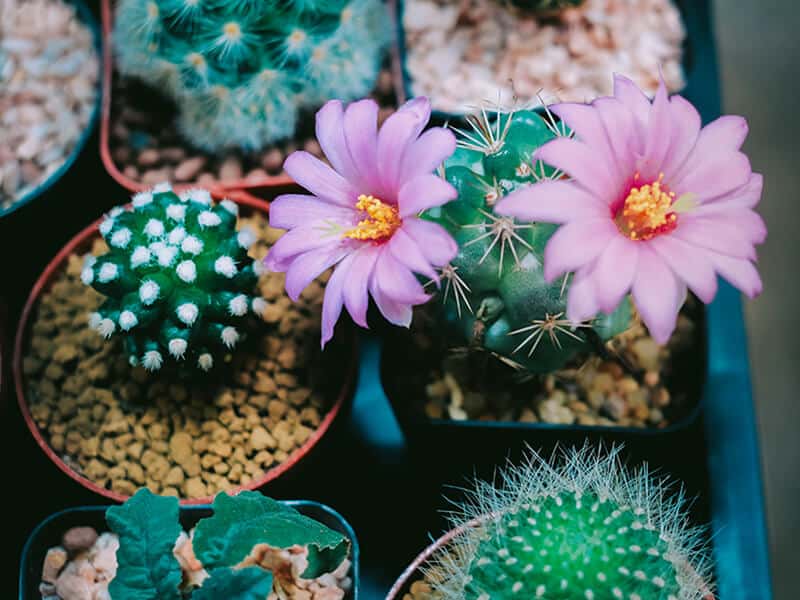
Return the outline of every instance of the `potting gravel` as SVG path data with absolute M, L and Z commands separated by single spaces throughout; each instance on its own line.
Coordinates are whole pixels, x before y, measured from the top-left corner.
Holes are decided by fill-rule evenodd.
M 434 109 L 459 114 L 476 112 L 476 107 L 497 102 L 505 108 L 535 103 L 541 93 L 547 103 L 555 100 L 584 102 L 611 93 L 612 72 L 630 76 L 643 90 L 656 92 L 660 68 L 671 91 L 679 91 L 685 84 L 681 61 L 685 30 L 678 10 L 671 0 L 587 0 L 582 8 L 567 9 L 558 18 L 538 19 L 515 11 L 499 0 L 406 0 L 403 17 L 407 51 L 406 66 L 410 75 L 413 94 L 430 96 Z
M 249 184 L 263 182 L 265 178 L 282 174 L 285 157 L 295 150 L 302 149 L 322 158 L 322 151 L 314 136 L 314 120 L 312 115 L 299 128 L 295 138 L 254 153 L 226 152 L 214 156 L 191 147 L 191 141 L 180 137 L 174 124 L 175 107 L 162 99 L 153 99 L 153 92 L 134 80 L 115 76 L 112 99 L 110 147 L 112 160 L 121 172 L 131 180 L 147 185 L 153 185 L 162 181 L 170 181 L 176 184 L 194 182 L 203 187 L 234 182 L 244 179 Z M 379 116 L 381 122 L 394 112 L 396 105 L 392 76 L 387 68 L 380 72 L 373 96 L 381 106 Z
M 202 382 L 194 386 L 168 374 L 151 374 L 129 365 L 118 337 L 106 341 L 87 325 L 88 316 L 102 301 L 101 295 L 79 281 L 84 258 L 72 254 L 66 271 L 42 297 L 30 325 L 31 339 L 23 361 L 28 403 L 34 420 L 52 449 L 77 471 L 100 486 L 128 496 L 143 485 L 160 494 L 191 498 L 210 496 L 261 478 L 267 470 L 282 463 L 314 433 L 330 404 L 314 384 L 326 379 L 325 364 L 319 358 L 319 332 L 323 285 L 318 281 L 311 284 L 295 304 L 284 293 L 284 274 L 267 272 L 260 277 L 259 291 L 268 303 L 264 313 L 265 331 L 258 339 L 254 350 L 243 349 L 234 354 L 229 377 L 218 389 L 208 390 Z M 249 251 L 254 258 L 262 258 L 281 232 L 269 227 L 263 215 L 239 221 L 253 230 L 259 240 Z M 91 253 L 105 252 L 104 242 L 98 238 Z
M 92 32 L 78 18 L 74 7 L 59 0 L 0 0 L 0 210 L 6 208 L 33 190 L 65 162 L 91 119 L 97 96 L 97 82 L 99 65 Z
M 695 327 L 691 318 L 681 314 L 675 332 L 666 346 L 659 346 L 650 336 L 638 318 L 627 331 L 613 339 L 609 346 L 625 358 L 631 366 L 644 372 L 641 383 L 614 361 L 592 356 L 574 368 L 565 369 L 536 379 L 541 385 L 527 386 L 523 374 L 508 371 L 504 380 L 493 380 L 491 389 L 474 382 L 474 368 L 465 352 L 454 351 L 444 356 L 441 365 L 431 371 L 426 389 L 427 399 L 425 411 L 429 418 L 461 420 L 540 422 L 569 425 L 610 426 L 664 428 L 672 423 L 668 415 L 674 408 L 672 394 L 665 383 L 672 368 L 672 356 L 695 342 Z M 429 345 L 420 332 L 417 340 L 424 345 Z M 541 343 L 551 343 L 546 337 Z
M 112 600 L 108 588 L 119 567 L 115 556 L 120 543 L 115 533 L 99 533 L 91 527 L 75 527 L 68 530 L 63 536 L 61 545 L 49 549 L 45 557 L 39 591 L 43 600 Z M 291 576 L 305 568 L 304 554 L 294 547 L 284 550 L 275 549 L 261 557 L 255 556 L 247 564 L 262 564 L 280 575 L 276 579 L 278 591 L 271 592 L 265 600 L 341 600 L 352 586 L 350 575 L 352 562 L 346 558 L 336 570 L 314 579 L 305 579 Z M 182 532 L 172 552 L 182 567 L 184 583 L 203 579 L 197 576 L 202 567 L 195 557 L 192 546 L 192 533 Z

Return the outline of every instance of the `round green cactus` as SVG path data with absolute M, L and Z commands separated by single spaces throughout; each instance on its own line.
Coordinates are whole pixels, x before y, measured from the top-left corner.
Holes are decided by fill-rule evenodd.
M 265 144 L 293 135 L 299 109 L 316 107 L 332 97 L 347 101 L 366 95 L 375 84 L 388 31 L 384 4 L 379 0 L 202 0 L 120 0 L 116 12 L 114 38 L 118 67 L 122 73 L 139 78 L 170 95 L 179 105 L 179 129 L 194 145 L 212 151 L 226 147 L 262 148 Z
M 248 229 L 236 230 L 238 206 L 227 199 L 213 206 L 210 194 L 204 190 L 192 190 L 176 195 L 166 183 L 151 190 L 134 195 L 131 209 L 119 207 L 112 210 L 98 228 L 110 249 L 105 255 L 88 258 L 81 276 L 83 282 L 107 297 L 99 310 L 90 316 L 90 325 L 106 338 L 116 334 L 122 335 L 132 366 L 141 365 L 151 371 L 159 370 L 166 360 L 208 372 L 244 338 L 248 316 L 261 313 L 266 307 L 265 300 L 253 296 L 262 263 L 248 258 L 247 250 L 256 238 Z
M 689 526 L 681 495 L 669 500 L 667 482 L 651 479 L 646 468 L 630 475 L 619 464 L 616 450 L 604 458 L 586 448 L 566 453 L 564 466 L 552 466 L 534 454 L 531 463 L 505 471 L 502 490 L 481 481 L 463 512 L 453 519 L 456 526 L 464 528 L 453 544 L 441 550 L 427 577 L 446 600 L 499 600 L 519 598 L 546 598 L 564 600 L 699 600 L 709 595 L 708 566 L 700 529 Z
M 493 121 L 486 114 L 470 120 L 472 131 L 460 131 L 459 150 L 444 164 L 444 176 L 459 191 L 457 200 L 427 212 L 425 216 L 447 228 L 459 244 L 459 255 L 440 272 L 444 281 L 441 296 L 445 319 L 470 346 L 485 349 L 511 364 L 536 373 L 550 372 L 562 367 L 578 354 L 593 349 L 585 337 L 591 327 L 604 341 L 625 330 L 630 325 L 631 309 L 627 299 L 612 315 L 600 315 L 594 321 L 575 327 L 565 318 L 568 277 L 550 284 L 544 280 L 542 259 L 545 245 L 557 226 L 540 223 L 519 223 L 512 218 L 495 214 L 493 208 L 500 198 L 517 189 L 545 178 L 561 178 L 561 173 L 541 163 L 532 161 L 532 153 L 546 142 L 569 133 L 549 115 L 526 110 L 514 113 L 499 113 Z

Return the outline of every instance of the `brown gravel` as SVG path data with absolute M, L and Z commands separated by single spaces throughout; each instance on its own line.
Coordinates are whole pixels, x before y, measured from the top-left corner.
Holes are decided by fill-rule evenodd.
M 295 138 L 254 153 L 227 152 L 217 156 L 194 149 L 180 137 L 173 123 L 176 108 L 164 99 L 154 98 L 153 91 L 134 80 L 115 76 L 112 98 L 110 148 L 113 161 L 123 174 L 134 181 L 150 186 L 165 181 L 180 184 L 195 182 L 204 187 L 212 186 L 218 182 L 229 183 L 243 178 L 249 182 L 263 181 L 266 177 L 280 175 L 285 157 L 294 150 L 303 149 L 321 158 L 321 150 L 314 136 L 314 116 L 302 119 Z M 386 69 L 380 73 L 375 91 L 371 95 L 382 106 L 379 117 L 382 121 L 389 116 L 397 105 L 391 73 Z
M 329 377 L 330 367 L 319 358 L 319 325 L 323 287 L 316 281 L 293 304 L 283 290 L 284 274 L 264 273 L 258 287 L 268 304 L 263 332 L 259 332 L 234 357 L 230 371 L 218 386 L 193 385 L 165 372 L 154 375 L 129 366 L 118 337 L 107 342 L 87 326 L 88 314 L 100 304 L 102 296 L 79 281 L 83 258 L 73 254 L 65 272 L 42 298 L 30 326 L 31 338 L 23 363 L 30 412 L 48 443 L 70 466 L 101 487 L 126 495 L 145 485 L 155 493 L 190 498 L 203 497 L 249 483 L 284 461 L 313 434 L 330 404 L 326 399 L 336 392 L 337 377 Z M 261 240 L 250 249 L 252 257 L 261 259 L 280 232 L 267 226 L 265 216 L 245 220 Z M 98 239 L 92 251 L 96 254 L 104 252 L 103 241 Z
M 425 412 L 429 418 L 461 420 L 487 420 L 609 426 L 664 428 L 687 414 L 683 391 L 675 403 L 674 391 L 668 387 L 675 357 L 695 342 L 695 327 L 691 318 L 681 314 L 675 333 L 666 347 L 658 346 L 637 318 L 632 327 L 611 342 L 610 347 L 623 356 L 633 368 L 644 373 L 641 384 L 617 363 L 593 356 L 572 367 L 541 377 L 526 376 L 507 367 L 497 364 L 481 378 L 476 376 L 474 356 L 464 351 L 451 351 L 440 355 L 440 363 L 427 376 Z M 422 348 L 430 348 L 433 342 L 426 333 L 419 331 L 415 333 L 415 343 Z
M 403 595 L 402 600 L 442 600 L 443 597 L 441 593 L 435 592 L 432 589 L 431 585 L 424 579 L 419 579 L 411 583 L 408 591 Z

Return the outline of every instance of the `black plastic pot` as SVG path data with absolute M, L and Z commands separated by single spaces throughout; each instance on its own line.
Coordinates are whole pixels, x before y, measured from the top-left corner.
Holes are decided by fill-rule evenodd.
M 86 506 L 63 510 L 52 515 L 39 524 L 29 537 L 23 550 L 19 579 L 19 600 L 34 600 L 40 597 L 38 591 L 44 559 L 48 549 L 61 543 L 62 536 L 69 528 L 77 526 L 90 526 L 99 531 L 107 530 L 105 519 L 106 506 Z M 346 596 L 346 600 L 359 600 L 359 545 L 354 531 L 345 519 L 333 509 L 317 502 L 304 500 L 291 500 L 282 502 L 293 507 L 301 513 L 346 536 L 351 541 L 351 574 L 353 585 L 351 592 Z M 186 530 L 192 528 L 199 520 L 208 516 L 213 512 L 210 504 L 198 506 L 182 506 L 180 510 L 182 527 Z

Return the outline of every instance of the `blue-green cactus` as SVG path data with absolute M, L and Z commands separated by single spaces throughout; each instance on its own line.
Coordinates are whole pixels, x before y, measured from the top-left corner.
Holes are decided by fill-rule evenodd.
M 316 107 L 333 97 L 346 101 L 364 96 L 374 87 L 388 35 L 387 18 L 383 1 L 374 0 L 120 0 L 116 11 L 114 37 L 118 68 L 122 73 L 139 78 L 171 96 L 179 104 L 179 128 L 187 139 L 196 146 L 212 151 L 231 146 L 256 149 L 293 134 L 299 109 Z
M 265 300 L 253 295 L 262 263 L 248 258 L 247 249 L 256 240 L 249 230 L 236 231 L 238 206 L 227 199 L 213 206 L 210 194 L 204 190 L 192 190 L 176 195 L 166 183 L 151 190 L 134 195 L 131 209 L 116 207 L 100 225 L 100 231 L 111 250 L 106 254 L 88 259 L 81 276 L 83 281 L 107 297 L 99 310 L 90 316 L 90 325 L 106 338 L 122 334 L 131 365 L 141 365 L 152 371 L 159 370 L 167 360 L 204 371 L 210 370 L 244 338 L 248 316 L 262 313 L 266 306 Z
M 502 474 L 503 487 L 481 481 L 460 513 L 453 518 L 454 525 L 464 530 L 452 543 L 441 550 L 428 570 L 427 577 L 444 600 L 501 600 L 518 598 L 572 600 L 699 600 L 710 597 L 709 566 L 700 529 L 690 526 L 681 495 L 669 498 L 670 484 L 651 477 L 645 468 L 630 475 L 620 466 L 616 450 L 603 457 L 587 448 L 565 453 L 563 465 L 553 466 L 534 454 L 526 465 L 510 468 Z
M 459 254 L 441 273 L 444 282 L 441 296 L 445 319 L 470 346 L 485 349 L 508 363 L 535 373 L 547 373 L 562 367 L 578 354 L 594 349 L 585 336 L 591 328 L 604 341 L 629 327 L 631 311 L 627 299 L 612 315 L 600 315 L 591 322 L 575 327 L 565 318 L 568 278 L 547 284 L 543 272 L 544 247 L 557 226 L 543 223 L 523 223 L 495 213 L 493 208 L 499 199 L 512 191 L 540 180 L 559 178 L 562 174 L 539 162 L 532 161 L 533 151 L 557 136 L 571 135 L 551 114 L 525 110 L 514 113 L 499 113 L 493 120 L 485 112 L 481 118 L 471 118 L 472 130 L 460 132 L 459 149 L 444 165 L 444 176 L 459 192 L 456 200 L 426 213 L 426 217 L 439 223 L 451 232 L 459 246 Z

